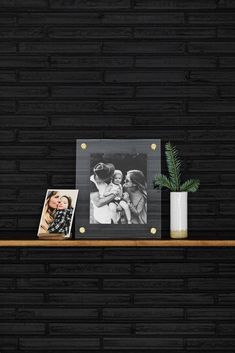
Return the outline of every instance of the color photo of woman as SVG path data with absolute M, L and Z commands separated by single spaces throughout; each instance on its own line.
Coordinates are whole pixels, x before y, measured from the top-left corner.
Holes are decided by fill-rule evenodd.
M 44 236 L 45 237 L 56 235 L 60 235 L 66 238 L 70 237 L 73 218 L 77 199 L 78 194 L 78 190 L 47 190 L 47 192 L 44 204 L 39 227 L 38 231 L 38 235 L 42 240 Z

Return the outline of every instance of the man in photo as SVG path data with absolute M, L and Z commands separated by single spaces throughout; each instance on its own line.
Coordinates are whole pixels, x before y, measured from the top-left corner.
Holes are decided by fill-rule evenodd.
M 93 169 L 93 173 L 90 178 L 90 198 L 92 209 L 90 210 L 91 216 L 90 223 L 99 224 L 111 224 L 112 221 L 110 208 L 109 207 L 109 203 L 119 194 L 118 190 L 113 190 L 109 196 L 104 196 L 107 187 L 111 181 L 114 174 L 115 168 L 113 164 L 109 163 L 105 163 L 99 162 L 101 163 L 96 164 Z

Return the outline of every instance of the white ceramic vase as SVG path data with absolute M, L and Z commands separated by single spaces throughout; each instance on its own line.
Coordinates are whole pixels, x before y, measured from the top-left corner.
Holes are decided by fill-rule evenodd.
M 171 192 L 170 195 L 170 237 L 176 239 L 183 239 L 188 237 L 188 213 L 187 206 L 188 192 Z

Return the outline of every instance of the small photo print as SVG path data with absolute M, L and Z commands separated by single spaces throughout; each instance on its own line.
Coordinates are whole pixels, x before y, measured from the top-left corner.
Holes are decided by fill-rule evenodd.
M 46 194 L 38 231 L 38 236 L 41 240 L 45 235 L 45 238 L 49 236 L 58 235 L 63 236 L 63 238 L 70 238 L 71 234 L 71 229 L 75 210 L 77 199 L 78 194 L 78 190 L 61 190 L 49 189 Z
M 128 225 L 135 224 L 147 224 L 147 154 L 143 153 L 94 153 L 90 155 L 90 218 L 90 224 L 124 224 Z

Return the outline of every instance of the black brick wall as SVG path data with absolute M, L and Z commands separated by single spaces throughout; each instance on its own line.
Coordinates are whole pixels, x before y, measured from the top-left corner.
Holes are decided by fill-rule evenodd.
M 196 248 L 192 249 L 176 248 L 108 248 L 104 249 L 90 248 L 28 248 L 20 249 L 8 248 L 0 250 L 0 345 L 2 353 L 17 352 L 52 352 L 56 351 L 75 352 L 161 352 L 169 353 L 194 351 L 199 352 L 235 352 L 235 308 L 235 248 Z
M 164 144 L 168 139 L 176 144 L 184 160 L 184 175 L 200 177 L 201 181 L 200 191 L 189 197 L 190 234 L 221 236 L 231 234 L 235 225 L 234 211 L 235 181 L 234 145 L 235 81 L 235 0 L 0 0 L 0 115 L 0 226 L 2 234 L 10 231 L 36 233 L 46 188 L 73 188 L 75 180 L 75 138 L 161 138 Z M 88 352 L 171 352 L 180 351 L 215 352 L 235 352 L 235 275 L 235 249 L 183 249 L 179 248 L 151 249 L 95 249 L 64 248 L 38 249 L 0 249 L 0 353 L 41 351 Z M 163 191 L 163 229 L 169 231 L 169 194 Z

